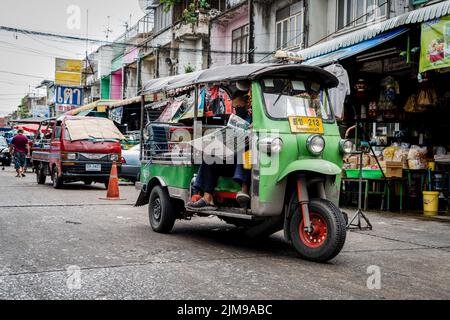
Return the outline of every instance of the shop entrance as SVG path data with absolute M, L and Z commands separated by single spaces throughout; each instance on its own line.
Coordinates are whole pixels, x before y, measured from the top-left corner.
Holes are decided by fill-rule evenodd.
M 423 192 L 435 192 L 439 199 L 439 211 L 449 211 L 450 167 L 450 85 L 450 70 L 442 68 L 421 73 L 419 69 L 421 46 L 421 28 L 417 26 L 387 42 L 326 67 L 337 75 L 341 67 L 348 76 L 348 82 L 340 81 L 344 87 L 337 89 L 351 92 L 344 101 L 342 114 L 337 107 L 341 134 L 354 140 L 358 146 L 361 141 L 369 142 L 371 151 L 365 155 L 363 163 L 364 193 L 364 205 L 366 209 L 399 210 L 423 210 Z M 358 170 L 359 157 L 355 155 L 345 159 L 341 196 L 341 206 L 354 206 L 357 202 L 359 170 Z

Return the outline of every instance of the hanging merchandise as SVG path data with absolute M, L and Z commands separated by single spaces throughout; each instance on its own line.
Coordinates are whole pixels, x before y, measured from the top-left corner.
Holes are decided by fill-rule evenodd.
M 417 99 L 417 104 L 419 108 L 424 109 L 436 107 L 438 104 L 438 99 L 436 91 L 432 85 L 432 83 L 427 77 L 426 73 L 422 83 L 421 84 L 421 88 L 418 94 Z
M 337 77 L 339 81 L 339 85 L 335 88 L 329 90 L 330 101 L 334 111 L 335 116 L 341 119 L 344 115 L 344 103 L 346 98 L 351 92 L 350 83 L 347 71 L 339 64 L 334 64 L 324 68 L 327 71 L 331 73 Z
M 365 80 L 363 79 L 359 79 L 355 85 L 354 88 L 356 92 L 356 98 L 360 101 L 364 101 L 367 97 L 367 92 L 368 86 Z
M 367 117 L 367 109 L 365 105 L 361 105 L 361 119 L 366 119 Z
M 418 100 L 417 95 L 414 94 L 409 96 L 406 103 L 404 107 L 405 112 L 414 113 L 418 113 L 426 111 L 426 108 L 418 104 Z
M 435 90 L 432 88 L 425 88 L 421 89 L 418 95 L 417 102 L 419 108 L 436 107 L 438 102 L 437 94 Z
M 369 103 L 369 107 L 368 116 L 369 118 L 374 119 L 378 116 L 377 105 L 376 101 L 372 101 Z
M 398 108 L 395 103 L 397 97 L 400 93 L 399 84 L 392 76 L 388 76 L 381 81 L 381 85 L 382 89 L 380 96 L 379 105 L 378 104 L 379 110 L 383 112 L 383 117 L 388 119 L 392 119 L 396 116 L 394 111 Z

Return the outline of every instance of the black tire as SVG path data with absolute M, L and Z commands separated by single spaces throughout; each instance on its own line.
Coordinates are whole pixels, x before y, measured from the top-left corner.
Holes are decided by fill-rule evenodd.
M 46 176 L 45 171 L 42 164 L 41 163 L 36 166 L 36 178 L 37 184 L 42 185 L 44 185 L 46 182 Z
M 315 199 L 310 201 L 309 205 L 310 215 L 316 229 L 314 234 L 301 233 L 303 229 L 302 222 L 303 218 L 298 204 L 291 203 L 291 216 L 289 230 L 292 243 L 301 258 L 311 261 L 323 263 L 332 259 L 340 253 L 345 243 L 347 232 L 345 219 L 339 208 L 328 200 L 319 199 Z M 296 201 L 296 197 L 292 198 Z
M 158 233 L 170 233 L 175 223 L 176 218 L 176 214 L 174 210 L 174 206 L 172 204 L 169 196 L 166 190 L 159 186 L 155 186 L 152 191 L 150 195 L 149 204 L 149 218 L 150 224 L 153 230 Z
M 52 172 L 52 177 L 53 187 L 56 189 L 62 189 L 64 185 L 64 181 L 63 181 L 62 177 L 59 177 L 59 172 L 57 167 L 55 166 Z

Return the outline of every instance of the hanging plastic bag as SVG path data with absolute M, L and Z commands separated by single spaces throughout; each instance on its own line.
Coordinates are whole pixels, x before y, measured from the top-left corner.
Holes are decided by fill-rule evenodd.
M 418 106 L 417 101 L 417 96 L 413 94 L 414 95 L 409 96 L 406 103 L 404 107 L 405 112 L 416 113 L 425 111 L 425 109 L 421 107 Z
M 417 106 L 420 108 L 426 108 L 433 107 L 437 106 L 438 102 L 437 94 L 436 91 L 432 88 L 424 88 L 420 90 L 420 91 L 417 98 Z

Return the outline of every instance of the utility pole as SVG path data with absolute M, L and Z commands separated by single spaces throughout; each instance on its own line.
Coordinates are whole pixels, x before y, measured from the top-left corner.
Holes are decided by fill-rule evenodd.
M 109 38 L 109 34 L 113 32 L 112 31 L 110 28 L 110 18 L 112 17 L 108 16 L 107 17 L 108 22 L 107 25 L 106 30 L 104 31 L 106 35 L 106 40 L 107 42 Z
M 85 53 L 86 65 L 84 66 L 85 68 L 85 74 L 84 78 L 85 82 L 84 84 L 86 88 L 87 86 L 87 79 L 88 75 L 87 70 L 87 65 L 91 66 L 90 65 L 90 62 L 88 56 L 88 47 L 89 41 L 88 43 L 89 31 L 89 11 L 87 8 L 86 13 L 86 44 Z
M 254 63 L 254 51 L 255 47 L 254 30 L 254 0 L 248 0 L 248 4 L 249 22 L 249 35 L 248 56 L 248 63 Z

